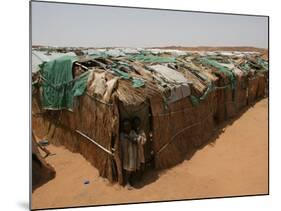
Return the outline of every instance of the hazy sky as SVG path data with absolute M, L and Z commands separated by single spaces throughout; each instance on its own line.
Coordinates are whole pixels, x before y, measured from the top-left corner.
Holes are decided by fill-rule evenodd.
M 268 21 L 267 17 L 263 17 L 232 15 L 211 14 L 201 13 L 137 9 L 96 6 L 78 5 L 51 3 L 32 2 L 32 44 L 60 46 L 106 47 L 114 46 L 127 47 L 148 47 L 176 45 L 187 46 L 250 46 L 267 48 L 268 44 Z

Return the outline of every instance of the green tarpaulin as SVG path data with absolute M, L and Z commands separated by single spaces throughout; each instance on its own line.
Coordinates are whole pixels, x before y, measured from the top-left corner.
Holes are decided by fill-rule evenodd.
M 132 77 L 127 73 L 118 69 L 119 68 L 111 68 L 111 70 L 113 70 L 116 74 L 122 78 L 127 80 L 131 80 L 132 81 L 132 85 L 134 88 L 138 88 L 143 86 L 145 85 L 145 81 L 142 79 L 134 77 Z
M 240 65 L 240 67 L 244 72 L 248 72 L 252 69 L 258 72 L 264 72 L 268 71 L 268 62 L 267 62 L 260 58 L 258 58 L 256 62 L 252 61 L 246 61 Z
M 224 66 L 213 60 L 205 58 L 201 58 L 200 61 L 203 65 L 210 66 L 215 68 L 220 72 L 227 76 L 227 77 L 230 81 L 231 87 L 233 89 L 235 89 L 235 85 L 236 79 L 234 73 L 228 68 Z
M 261 70 L 264 71 L 268 71 L 269 67 L 269 66 L 268 62 L 264 61 L 263 59 L 259 58 L 257 61 L 260 66 L 262 67 Z
M 41 68 L 40 72 L 43 80 L 43 97 L 42 102 L 43 108 L 52 110 L 67 109 L 71 110 L 73 107 L 73 101 L 75 96 L 81 96 L 85 91 L 87 85 L 87 81 L 89 72 L 84 73 L 77 78 L 73 79 L 72 72 L 72 66 L 75 61 L 77 61 L 77 57 L 67 56 L 64 56 L 48 62 L 43 63 L 40 67 Z
M 209 94 L 211 92 L 215 90 L 215 89 L 214 85 L 210 82 L 208 82 L 207 88 L 203 94 L 203 95 L 199 97 L 193 96 L 195 95 L 190 95 L 190 99 L 192 103 L 193 106 L 197 106 L 201 101 L 204 101 Z
M 132 60 L 135 60 L 143 62 L 154 63 L 152 62 L 159 63 L 172 63 L 176 62 L 176 59 L 172 57 L 163 57 L 151 55 L 137 54 L 139 55 L 135 55 L 128 58 Z

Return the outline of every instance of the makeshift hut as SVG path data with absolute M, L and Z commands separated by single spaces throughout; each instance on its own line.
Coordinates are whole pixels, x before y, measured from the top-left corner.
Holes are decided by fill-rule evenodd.
M 161 51 L 156 53 L 149 50 L 122 51 L 122 48 L 117 51 L 95 51 L 94 54 L 80 57 L 75 57 L 67 55 L 42 63 L 39 71 L 33 74 L 33 97 L 32 101 L 33 129 L 39 134 L 48 138 L 51 143 L 58 145 L 63 145 L 72 151 L 81 153 L 89 162 L 99 170 L 101 176 L 107 178 L 112 182 L 123 183 L 122 160 L 119 135 L 121 130 L 121 123 L 123 119 L 137 116 L 141 119 L 142 127 L 148 140 L 145 146 L 145 162 L 158 169 L 167 168 L 177 164 L 193 153 L 199 147 L 208 142 L 215 128 L 223 121 L 232 117 L 245 106 L 264 96 L 264 91 L 266 87 L 268 63 L 257 55 L 250 57 L 246 54 L 238 57 L 234 54 L 222 55 L 218 53 L 201 54 L 188 52 L 178 53 Z

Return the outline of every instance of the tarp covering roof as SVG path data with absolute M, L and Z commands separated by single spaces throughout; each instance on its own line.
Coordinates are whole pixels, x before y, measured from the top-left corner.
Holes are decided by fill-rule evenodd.
M 73 62 L 77 61 L 77 57 L 76 57 L 66 55 L 61 57 L 54 59 L 48 62 L 45 62 L 40 66 L 41 70 L 41 74 L 43 90 L 43 94 L 42 105 L 44 109 L 58 110 L 63 109 L 71 109 L 73 106 L 73 100 L 75 96 L 81 96 L 84 92 L 86 88 L 87 77 L 89 72 L 84 73 L 77 78 L 73 78 L 72 71 Z
M 47 53 L 46 51 L 39 51 L 33 50 L 32 53 L 32 72 L 36 72 L 39 71 L 40 67 L 38 66 L 44 62 L 47 62 L 53 60 L 62 56 L 75 56 L 77 55 L 73 52 L 62 53 L 56 52 Z
M 43 105 L 45 109 L 72 109 L 74 97 L 84 94 L 87 88 L 87 93 L 108 103 L 110 100 L 110 95 L 116 94 L 124 103 L 130 104 L 137 104 L 142 102 L 148 97 L 156 93 L 160 94 L 165 98 L 167 103 L 173 102 L 183 98 L 189 96 L 195 104 L 205 99 L 209 92 L 215 89 L 214 81 L 217 76 L 221 75 L 228 79 L 229 83 L 225 88 L 229 88 L 235 89 L 236 78 L 242 75 L 253 74 L 257 74 L 262 71 L 268 71 L 268 62 L 260 57 L 259 53 L 253 52 L 197 52 L 163 49 L 143 49 L 117 48 L 115 49 L 89 49 L 83 52 L 88 55 L 76 57 L 73 52 L 65 53 L 47 53 L 36 51 L 32 52 L 32 71 L 35 72 L 40 69 L 39 74 L 43 81 Z M 83 69 L 80 76 L 74 79 L 73 70 L 74 63 Z

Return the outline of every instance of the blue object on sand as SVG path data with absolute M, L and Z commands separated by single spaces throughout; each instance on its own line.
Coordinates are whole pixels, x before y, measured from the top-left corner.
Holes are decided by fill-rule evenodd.
M 45 146 L 49 145 L 49 141 L 47 140 L 40 140 L 39 143 L 41 146 Z

